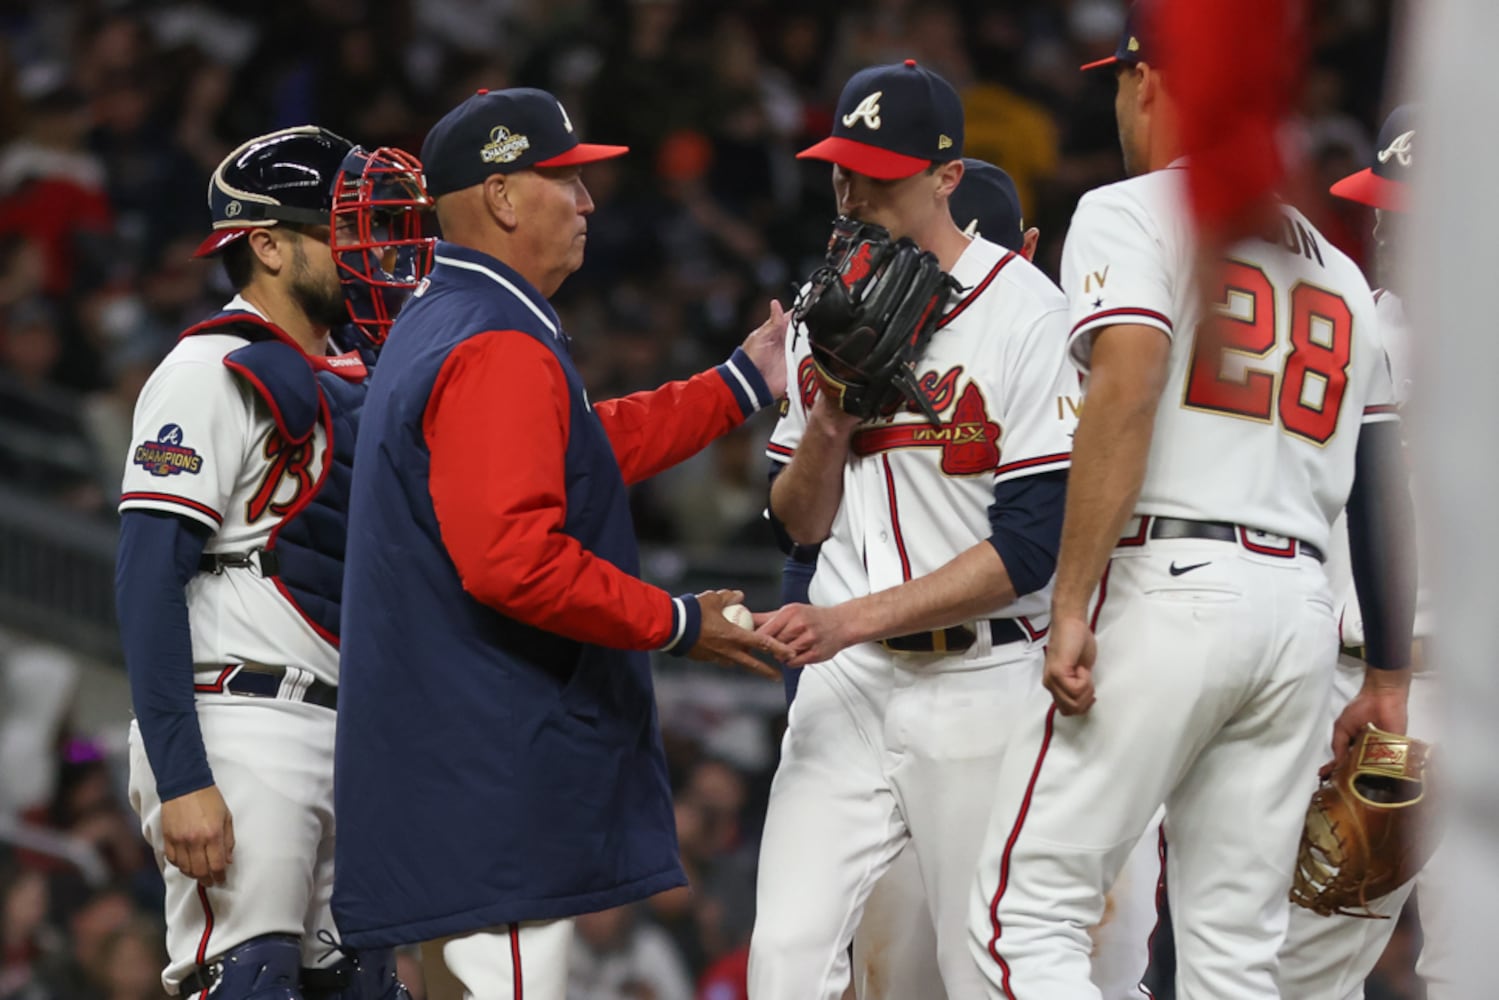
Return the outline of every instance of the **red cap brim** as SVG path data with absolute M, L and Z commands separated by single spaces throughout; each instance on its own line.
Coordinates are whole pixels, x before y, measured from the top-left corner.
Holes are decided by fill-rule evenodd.
M 1084 64 L 1080 67 L 1080 71 L 1088 71 L 1099 68 L 1118 65 L 1124 62 L 1115 55 L 1111 56 Z
M 629 152 L 629 147 L 622 146 L 581 143 L 559 155 L 534 163 L 532 167 L 559 167 L 585 164 L 619 157 Z
M 834 136 L 823 140 L 797 154 L 797 159 L 811 159 L 834 163 L 852 171 L 880 180 L 897 180 L 912 176 L 930 166 L 933 161 L 897 153 L 843 137 Z
M 1370 169 L 1366 169 L 1342 179 L 1330 187 L 1330 193 L 1341 198 L 1384 210 L 1405 211 L 1406 185 L 1379 176 Z
M 207 257 L 216 253 L 255 227 L 246 227 L 242 228 L 216 230 L 203 240 L 193 254 L 195 258 Z

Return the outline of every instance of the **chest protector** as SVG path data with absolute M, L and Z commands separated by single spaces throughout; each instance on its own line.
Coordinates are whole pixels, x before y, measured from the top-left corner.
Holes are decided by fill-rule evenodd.
M 223 363 L 268 405 L 284 448 L 310 446 L 318 424 L 325 428 L 328 451 L 311 489 L 302 493 L 273 529 L 259 559 L 262 573 L 324 639 L 338 645 L 349 502 L 358 418 L 365 399 L 368 368 L 358 352 L 313 360 L 276 327 L 251 313 L 229 312 L 209 319 L 182 334 L 223 333 L 245 338 L 250 343 L 227 354 Z M 221 567 L 249 566 L 247 556 L 222 560 Z

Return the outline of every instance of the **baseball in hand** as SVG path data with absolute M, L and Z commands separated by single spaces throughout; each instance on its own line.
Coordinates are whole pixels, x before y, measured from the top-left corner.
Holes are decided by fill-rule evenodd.
M 740 603 L 724 608 L 723 614 L 726 619 L 737 626 L 749 630 L 753 630 L 754 626 L 752 614 L 748 608 Z

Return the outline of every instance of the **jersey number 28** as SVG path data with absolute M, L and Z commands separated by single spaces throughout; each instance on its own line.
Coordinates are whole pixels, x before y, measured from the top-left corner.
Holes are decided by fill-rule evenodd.
M 1226 261 L 1219 315 L 1198 330 L 1184 400 L 1186 407 L 1244 417 L 1271 423 L 1277 411 L 1284 431 L 1321 445 L 1334 435 L 1348 380 L 1352 333 L 1352 313 L 1342 296 L 1312 285 L 1298 282 L 1290 292 L 1289 351 L 1279 372 L 1247 362 L 1241 379 L 1225 375 L 1223 365 L 1228 352 L 1266 360 L 1277 348 L 1277 291 L 1261 268 L 1238 261 Z

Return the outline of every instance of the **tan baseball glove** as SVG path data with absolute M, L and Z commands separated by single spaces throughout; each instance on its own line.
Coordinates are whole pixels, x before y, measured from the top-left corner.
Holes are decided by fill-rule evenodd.
M 1319 914 L 1383 918 L 1369 908 L 1369 902 L 1388 894 L 1415 876 L 1431 853 L 1420 828 L 1427 809 L 1427 767 L 1430 747 L 1421 741 L 1376 729 L 1371 725 L 1315 793 L 1308 809 L 1290 900 Z

